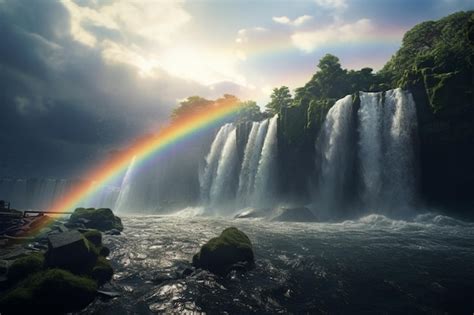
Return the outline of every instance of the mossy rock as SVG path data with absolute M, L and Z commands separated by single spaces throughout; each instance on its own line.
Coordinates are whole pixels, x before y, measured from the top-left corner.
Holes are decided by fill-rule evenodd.
M 101 256 L 99 256 L 96 262 L 96 264 L 93 268 L 91 274 L 93 279 L 97 281 L 99 285 L 102 285 L 111 280 L 114 272 L 112 267 L 110 263 L 105 257 Z
M 102 231 L 105 231 L 115 229 L 121 231 L 123 230 L 123 226 L 120 218 L 114 215 L 111 209 L 107 208 L 101 208 L 97 209 L 93 208 L 77 208 L 71 215 L 69 221 L 71 223 L 82 223 L 86 228 L 95 229 Z
M 200 252 L 193 257 L 193 265 L 196 267 L 206 269 L 217 274 L 224 274 L 228 273 L 233 265 L 240 262 L 248 263 L 249 266 L 253 265 L 254 261 L 254 255 L 251 242 L 247 236 L 241 231 L 234 227 L 231 227 L 224 230 L 221 235 L 208 241 L 205 245 L 202 246 Z
M 102 245 L 102 234 L 99 230 L 93 229 L 91 229 L 84 232 L 83 235 L 88 241 L 97 247 L 101 247 Z
M 23 279 L 34 273 L 41 271 L 44 267 L 45 263 L 45 259 L 43 254 L 39 253 L 32 253 L 30 255 L 16 259 L 13 263 L 8 270 L 8 279 L 10 283 L 17 283 L 18 281 Z
M 77 230 L 50 236 L 49 241 L 49 250 L 45 253 L 46 263 L 46 267 L 51 268 L 59 268 L 67 270 L 76 274 L 89 274 L 91 271 L 99 255 L 99 249 L 90 242 L 82 235 Z
M 32 275 L 25 280 L 21 282 L 14 288 L 5 294 L 0 300 L 0 313 L 5 314 L 60 314 L 77 311 L 81 310 L 94 300 L 96 295 L 97 285 L 95 281 L 86 277 L 82 277 L 74 275 L 67 271 L 58 269 L 52 269 L 40 272 Z

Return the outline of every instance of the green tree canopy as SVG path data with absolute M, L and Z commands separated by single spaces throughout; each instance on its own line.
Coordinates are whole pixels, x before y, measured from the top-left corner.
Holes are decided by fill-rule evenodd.
M 241 103 L 240 104 L 241 108 L 238 113 L 238 116 L 237 121 L 243 122 L 244 121 L 254 121 L 261 120 L 262 118 L 262 114 L 259 107 L 256 102 L 252 101 L 246 101 Z
M 285 86 L 281 86 L 280 88 L 275 88 L 273 89 L 273 93 L 271 95 L 271 100 L 266 106 L 266 111 L 272 114 L 275 114 L 280 113 L 281 109 L 284 108 L 291 106 L 292 102 L 292 97 L 289 88 Z

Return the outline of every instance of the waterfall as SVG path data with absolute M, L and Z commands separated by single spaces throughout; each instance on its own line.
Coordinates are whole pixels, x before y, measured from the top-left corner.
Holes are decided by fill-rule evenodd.
M 415 200 L 416 190 L 416 168 L 415 145 L 417 122 L 415 105 L 411 93 L 398 89 L 381 93 L 372 93 L 360 92 L 360 106 L 353 120 L 353 106 L 351 96 L 347 96 L 337 101 L 327 114 L 326 119 L 316 142 L 317 160 L 316 168 L 319 172 L 319 183 L 315 202 L 324 214 L 330 215 L 347 206 L 354 206 L 353 192 L 358 192 L 360 205 L 365 211 L 401 211 L 412 205 Z M 357 144 L 352 144 L 356 138 Z
M 411 94 L 400 89 L 388 90 L 383 97 L 383 93 L 360 93 L 361 106 L 358 112 L 359 126 L 359 158 L 361 166 L 362 188 L 362 198 L 364 206 L 371 208 L 396 209 L 400 210 L 409 206 L 414 202 L 416 189 L 416 161 L 414 149 L 417 124 L 415 105 Z
M 255 187 L 253 199 L 256 205 L 261 207 L 270 205 L 274 202 L 275 184 L 277 168 L 276 166 L 277 156 L 277 127 L 278 117 L 276 114 L 270 121 L 263 146 L 256 176 L 255 177 Z
M 10 202 L 12 208 L 23 210 L 47 210 L 57 202 L 66 197 L 70 191 L 85 182 L 82 181 L 62 179 L 44 178 L 13 179 L 9 178 L 0 178 L 0 199 L 4 199 Z M 119 192 L 118 187 L 104 185 L 95 189 L 96 193 L 92 196 L 82 201 L 79 206 L 88 207 L 104 207 L 113 208 L 114 204 Z M 90 185 L 96 185 L 91 182 Z
M 359 126 L 359 156 L 362 181 L 362 200 L 365 205 L 371 208 L 378 206 L 377 202 L 382 186 L 382 164 L 383 160 L 382 141 L 383 112 L 382 101 L 382 93 L 368 93 L 360 92 L 360 107 L 358 112 Z
M 414 148 L 417 125 L 416 108 L 411 93 L 398 89 L 386 91 L 385 97 L 384 112 L 384 121 L 385 125 L 384 134 L 384 139 L 386 142 L 386 148 L 384 158 L 385 163 L 384 168 L 384 178 L 385 182 L 383 199 L 391 206 L 400 208 L 409 206 L 414 202 L 416 187 L 416 161 Z
M 200 189 L 201 201 L 206 205 L 209 201 L 210 195 L 213 182 L 217 174 L 218 165 L 222 151 L 227 139 L 229 134 L 233 128 L 232 124 L 226 124 L 220 128 L 218 132 L 211 145 L 211 149 L 205 159 L 206 165 L 203 173 L 200 177 Z
M 237 166 L 237 148 L 236 129 L 232 128 L 226 139 L 221 153 L 218 162 L 215 178 L 212 183 L 209 197 L 211 206 L 223 205 L 223 203 L 227 203 L 234 198 L 233 193 L 234 179 Z
M 254 189 L 254 184 L 260 160 L 261 153 L 268 127 L 269 120 L 265 120 L 261 122 L 253 122 L 251 130 L 249 134 L 245 149 L 241 170 L 239 178 L 239 183 L 237 195 L 237 199 L 240 206 L 247 206 L 251 201 Z
M 351 130 L 352 96 L 349 95 L 337 101 L 327 114 L 325 121 L 320 134 L 317 140 L 316 149 L 318 155 L 319 167 L 320 171 L 317 195 L 317 204 L 325 211 L 330 211 L 332 207 L 337 207 L 344 198 L 344 185 L 347 178 L 346 174 L 349 162 L 349 138 Z
M 131 181 L 133 174 L 136 157 L 134 156 L 130 162 L 121 184 L 120 191 L 117 198 L 115 205 L 115 208 L 117 212 L 125 212 L 128 210 L 129 206 L 127 202 L 129 200 L 131 187 Z
M 239 156 L 237 150 L 237 134 L 235 126 L 229 124 L 222 126 L 213 141 L 209 152 L 206 158 L 206 165 L 201 178 L 201 200 L 203 204 L 211 207 L 214 211 L 223 208 L 229 209 L 236 206 L 242 208 L 246 206 L 261 207 L 271 206 L 275 201 L 275 175 L 277 171 L 277 128 L 278 116 L 259 122 L 253 122 L 245 146 L 242 161 L 239 161 Z

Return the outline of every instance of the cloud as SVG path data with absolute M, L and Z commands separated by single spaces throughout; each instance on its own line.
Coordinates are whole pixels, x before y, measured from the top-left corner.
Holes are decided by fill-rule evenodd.
M 312 19 L 312 16 L 308 15 L 302 15 L 304 16 L 300 16 L 293 20 L 292 20 L 286 16 L 274 17 L 272 19 L 274 22 L 285 25 L 298 26 L 300 26 Z
M 347 4 L 346 0 L 315 0 L 316 4 L 324 8 L 333 9 L 343 9 L 347 8 Z
M 143 48 L 133 44 L 126 48 L 122 42 L 103 36 L 102 28 L 90 30 L 90 23 L 86 31 L 96 39 L 94 47 L 85 44 L 70 32 L 70 13 L 61 2 L 43 2 L 39 8 L 35 2 L 7 1 L 0 3 L 0 36 L 3 40 L 0 48 L 0 82 L 2 89 L 0 93 L 1 104 L 0 145 L 5 149 L 0 157 L 0 176 L 78 176 L 92 164 L 99 162 L 112 150 L 120 147 L 147 131 L 154 131 L 161 124 L 165 123 L 178 98 L 184 98 L 190 95 L 208 95 L 212 93 L 223 93 L 218 89 L 212 91 L 206 86 L 171 75 L 159 67 L 153 69 L 153 76 L 147 76 L 148 60 Z M 107 22 L 94 20 L 96 26 L 105 27 L 109 30 L 116 26 Z M 98 18 L 87 10 L 88 21 Z M 137 72 L 138 67 L 143 73 Z
M 343 24 L 337 23 L 317 30 L 297 32 L 291 35 L 292 43 L 299 49 L 306 52 L 311 52 L 323 46 L 330 44 L 336 44 L 348 42 L 356 42 L 370 35 L 374 28 L 373 23 L 368 19 L 363 18 L 353 23 Z
M 132 39 L 140 38 L 149 41 L 164 44 L 169 44 L 173 39 L 179 29 L 192 18 L 182 7 L 182 1 L 149 1 L 123 0 L 115 1 L 108 5 L 93 7 L 80 6 L 71 0 L 63 0 L 63 3 L 70 15 L 70 27 L 72 37 L 83 44 L 90 46 L 95 46 L 99 41 L 92 27 L 99 27 L 118 31 L 124 35 Z

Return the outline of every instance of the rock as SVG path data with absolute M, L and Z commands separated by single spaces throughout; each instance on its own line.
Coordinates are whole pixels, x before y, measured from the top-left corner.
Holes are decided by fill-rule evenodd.
M 251 266 L 254 262 L 254 256 L 251 242 L 246 235 L 235 227 L 231 227 L 224 230 L 221 235 L 208 241 L 205 245 L 202 246 L 200 252 L 194 255 L 192 263 L 194 267 L 205 269 L 217 274 L 224 275 L 229 272 L 231 266 L 239 262 L 247 262 Z
M 120 235 L 121 233 L 120 231 L 116 229 L 111 229 L 113 230 L 109 230 L 105 232 L 105 234 L 110 235 Z
M 102 245 L 102 234 L 100 231 L 93 229 L 91 229 L 84 232 L 83 231 L 83 236 L 90 242 L 97 247 L 103 246 Z
M 77 208 L 71 215 L 69 221 L 70 224 L 74 224 L 76 223 L 83 224 L 87 228 L 96 229 L 101 231 L 105 231 L 115 229 L 119 231 L 123 231 L 123 226 L 120 218 L 114 215 L 111 209 L 105 208 L 96 209 L 92 208 Z
M 0 299 L 0 314 L 62 314 L 81 310 L 94 300 L 97 294 L 97 287 L 94 281 L 86 277 L 82 277 L 74 275 L 67 271 L 58 269 L 52 269 L 33 274 L 24 281 L 20 282 L 17 286 L 5 294 Z
M 99 285 L 102 285 L 111 280 L 114 272 L 112 266 L 111 266 L 109 261 L 107 261 L 105 257 L 99 256 L 94 267 L 93 266 L 92 272 L 91 274 L 93 279 L 97 281 Z
M 57 230 L 59 230 L 61 232 L 66 232 L 70 230 L 63 224 L 59 224 L 57 225 L 56 226 Z
M 44 255 L 40 253 L 34 253 L 27 256 L 16 259 L 11 265 L 8 270 L 7 276 L 10 283 L 16 283 L 32 274 L 40 271 L 44 269 L 45 260 Z
M 304 207 L 300 207 L 296 208 L 281 208 L 280 210 L 280 214 L 273 218 L 272 217 L 272 221 L 296 222 L 312 222 L 317 221 L 317 219 L 315 215 L 308 208 Z
M 94 264 L 98 254 L 94 252 L 87 240 L 83 237 L 81 233 L 77 231 L 69 231 L 69 232 L 52 235 L 49 236 L 48 249 L 46 256 L 46 262 L 49 267 L 56 267 L 68 270 L 76 273 L 79 272 L 87 272 Z

